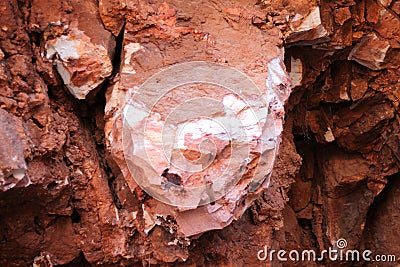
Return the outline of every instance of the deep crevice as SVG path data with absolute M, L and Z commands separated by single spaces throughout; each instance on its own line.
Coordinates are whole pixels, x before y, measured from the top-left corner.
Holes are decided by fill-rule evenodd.
M 57 265 L 55 266 L 62 267 L 90 267 L 92 266 L 87 260 L 85 257 L 83 252 L 82 251 L 78 254 L 80 255 L 74 259 L 74 260 L 67 264 L 63 265 Z
M 72 224 L 73 223 L 80 223 L 81 219 L 81 217 L 79 213 L 78 213 L 76 209 L 73 209 L 73 211 L 71 215 Z
M 120 71 L 121 67 L 123 52 L 124 33 L 125 31 L 125 24 L 124 24 L 119 35 L 116 38 L 116 44 L 115 48 L 113 62 L 112 60 L 113 66 L 113 75 L 117 75 Z
M 112 84 L 114 79 L 118 74 L 120 70 L 121 60 L 123 49 L 124 32 L 125 24 L 120 33 L 116 39 L 116 44 L 114 52 L 114 57 L 112 60 L 113 70 L 111 76 L 106 79 L 100 86 L 89 93 L 87 97 L 87 100 L 79 101 L 77 108 L 79 111 L 75 113 L 81 118 L 92 134 L 96 148 L 98 158 L 103 171 L 107 177 L 108 185 L 113 201 L 118 210 L 124 208 L 118 197 L 115 179 L 117 178 L 109 166 L 106 158 L 108 153 L 106 149 L 104 127 L 105 126 L 104 113 L 106 102 L 106 97 L 105 97 L 107 90 Z

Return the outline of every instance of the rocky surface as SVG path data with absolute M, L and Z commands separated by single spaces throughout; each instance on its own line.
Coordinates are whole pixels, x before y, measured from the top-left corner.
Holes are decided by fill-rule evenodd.
M 102 83 L 112 74 L 112 61 L 115 47 L 115 37 L 103 27 L 98 6 L 94 1 L 87 1 L 83 3 L 79 1 L 71 1 L 64 7 L 62 2 L 56 0 L 54 1 L 46 2 L 46 5 L 60 11 L 64 8 L 65 12 L 46 12 L 42 7 L 40 2 L 35 2 L 32 7 L 32 11 L 33 15 L 29 24 L 37 31 L 43 31 L 44 48 L 40 55 L 44 56 L 53 63 L 66 88 L 78 99 L 85 99 L 88 94 Z
M 257 266 L 261 265 L 256 253 L 266 245 L 272 249 L 313 249 L 320 251 L 331 246 L 340 238 L 346 238 L 348 249 L 370 249 L 375 254 L 399 254 L 398 228 L 398 204 L 400 147 L 399 120 L 399 61 L 400 1 L 365 0 L 355 1 L 150 1 L 56 1 L 27 1 L 7 0 L 0 3 L 0 132 L 3 139 L 0 151 L 0 266 L 7 266 L 240 266 Z M 285 123 L 282 129 L 283 106 L 268 114 L 275 116 L 276 142 L 280 144 L 271 175 L 268 168 L 260 168 L 264 184 L 252 192 L 245 174 L 242 190 L 197 208 L 198 203 L 184 210 L 168 206 L 145 192 L 133 177 L 125 160 L 123 144 L 124 124 L 122 119 L 125 97 L 136 91 L 143 82 L 165 67 L 198 60 L 238 69 L 250 77 L 266 96 L 274 95 L 282 105 L 293 90 L 285 107 Z M 199 182 L 159 160 L 158 176 L 175 185 Z M 227 96 L 219 86 L 182 86 L 182 92 L 193 91 L 192 96 L 202 91 L 221 101 Z M 195 160 L 205 151 L 195 146 L 200 140 L 187 137 L 187 146 L 177 148 L 186 159 Z M 155 110 L 161 117 L 185 99 L 166 94 Z M 322 261 L 303 265 L 327 266 L 374 265 L 366 262 L 356 263 Z M 227 144 L 213 138 L 218 155 Z M 275 261 L 273 266 L 294 264 Z M 195 104 L 193 111 L 201 111 L 201 104 Z M 160 131 L 153 117 L 154 133 Z M 252 172 L 251 160 L 245 172 Z M 288 86 L 287 76 L 292 80 L 291 90 Z M 214 150 L 206 147 L 209 154 Z
M 23 131 L 22 124 L 17 118 L 0 108 L 0 122 L 1 126 L 0 131 L 3 138 L 3 144 L 0 151 L 0 188 L 3 192 L 16 186 L 25 186 L 29 185 L 29 178 L 25 174 L 27 168 L 24 155 L 24 146 L 23 141 L 25 136 Z
M 166 221 L 174 228 L 173 233 L 184 238 L 215 229 L 221 229 L 240 217 L 269 183 L 269 178 L 278 148 L 283 121 L 283 106 L 290 93 L 289 82 L 282 60 L 283 52 L 277 31 L 264 32 L 255 26 L 246 29 L 244 25 L 251 24 L 252 14 L 261 11 L 249 4 L 244 7 L 234 6 L 222 2 L 204 7 L 207 17 L 195 11 L 191 5 L 160 3 L 147 7 L 140 16 L 152 18 L 139 24 L 128 21 L 125 27 L 123 57 L 119 80 L 108 92 L 111 96 L 107 101 L 106 114 L 111 120 L 106 122 L 106 133 L 114 159 L 122 170 L 129 186 L 132 191 L 141 191 L 138 185 L 156 199 L 144 200 L 142 208 L 146 234 L 154 227 Z M 179 65 L 162 73 L 157 73 L 168 65 L 185 62 L 190 57 L 194 64 Z M 239 59 L 236 52 L 228 48 L 232 42 L 240 50 L 247 51 Z M 242 13 L 240 21 L 226 21 L 226 17 Z M 184 86 L 188 83 L 202 81 L 219 85 L 213 86 L 205 84 Z M 183 13 L 186 21 L 183 26 L 176 25 Z M 239 72 L 249 75 L 252 80 Z M 234 28 L 244 28 L 240 32 Z M 168 205 L 177 207 L 172 210 Z M 167 180 L 174 175 L 174 180 Z M 121 135 L 121 124 L 124 130 Z

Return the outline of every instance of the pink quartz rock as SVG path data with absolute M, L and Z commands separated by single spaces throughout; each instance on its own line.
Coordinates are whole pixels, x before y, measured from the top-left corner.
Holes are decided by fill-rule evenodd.
M 283 63 L 283 50 L 278 47 L 281 40 L 278 32 L 272 31 L 268 34 L 256 28 L 238 31 L 232 28 L 216 8 L 205 7 L 218 21 L 206 22 L 202 30 L 198 29 L 196 24 L 186 27 L 176 27 L 176 14 L 184 13 L 196 21 L 196 13 L 177 1 L 174 8 L 164 3 L 157 9 L 157 15 L 151 17 L 149 23 L 156 26 L 140 30 L 140 26 L 127 23 L 125 30 L 124 48 L 120 77 L 107 93 L 106 120 L 105 130 L 108 148 L 132 191 L 142 190 L 152 197 L 143 199 L 142 211 L 138 213 L 138 220 L 143 220 L 144 234 L 149 234 L 152 229 L 166 220 L 173 224 L 172 233 L 183 238 L 194 236 L 213 229 L 221 229 L 238 219 L 268 185 L 281 138 L 284 115 L 284 104 L 290 93 L 290 82 Z M 255 8 L 250 5 L 237 11 L 244 16 L 243 23 L 250 22 L 252 18 L 246 8 Z M 229 4 L 221 2 L 221 9 L 228 16 L 233 16 Z M 240 59 L 231 45 L 239 46 L 245 51 Z M 175 38 L 181 43 L 175 46 L 168 38 Z M 150 32 L 156 38 L 147 40 Z

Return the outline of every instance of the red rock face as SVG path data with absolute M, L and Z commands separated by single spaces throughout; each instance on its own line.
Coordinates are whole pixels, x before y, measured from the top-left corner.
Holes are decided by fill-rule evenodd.
M 375 254 L 398 254 L 398 179 L 400 157 L 399 114 L 399 1 L 368 0 L 360 1 L 150 1 L 8 1 L 0 2 L 0 133 L 3 141 L 0 147 L 0 266 L 143 266 L 261 266 L 256 253 L 265 246 L 277 250 L 327 249 L 341 238 L 346 239 L 348 249 L 369 249 Z M 182 84 L 168 90 L 162 86 L 186 79 L 192 81 L 200 76 L 204 79 L 213 78 L 212 83 Z M 225 70 L 238 70 L 243 76 L 228 80 Z M 272 265 L 290 266 L 303 263 L 281 262 L 274 258 Z M 251 86 L 239 86 L 249 81 L 253 82 L 258 93 L 249 93 Z M 193 188 L 205 189 L 188 197 L 187 190 Z M 314 265 L 334 266 L 340 263 L 324 261 Z M 185 69 L 178 68 L 194 62 L 203 62 Z M 142 86 L 152 78 L 156 80 L 150 87 Z M 217 183 L 221 177 L 234 183 Z M 233 84 L 233 91 L 225 86 L 227 81 Z
M 386 193 L 383 188 L 388 187 L 387 182 L 395 178 L 394 174 L 398 172 L 398 150 L 388 143 L 397 142 L 398 122 L 397 102 L 398 92 L 398 62 L 393 57 L 398 58 L 398 53 L 390 36 L 385 34 L 379 26 L 383 23 L 383 14 L 392 13 L 390 4 L 372 1 L 351 4 L 330 4 L 322 7 L 328 10 L 334 10 L 334 24 L 331 24 L 332 33 L 327 41 L 314 45 L 312 50 L 301 44 L 287 51 L 287 55 L 295 56 L 301 59 L 303 66 L 313 66 L 312 70 L 306 68 L 299 90 L 293 95 L 289 107 L 293 107 L 294 121 L 294 132 L 297 136 L 297 148 L 303 159 L 303 165 L 294 185 L 289 193 L 291 220 L 285 233 L 297 224 L 293 219 L 297 219 L 305 232 L 301 234 L 290 234 L 293 240 L 286 244 L 288 248 L 298 246 L 305 248 L 317 247 L 321 250 L 328 247 L 336 240 L 344 237 L 347 241 L 347 249 L 367 249 L 383 252 L 376 247 L 378 237 L 371 238 L 371 228 L 366 228 L 373 220 L 370 213 L 375 207 L 376 197 L 385 197 Z M 347 31 L 352 41 L 348 44 L 343 43 L 346 53 L 342 54 L 343 50 L 335 50 L 335 39 L 349 39 L 345 35 Z M 345 16 L 349 7 L 352 20 L 342 23 L 337 17 Z M 397 31 L 398 19 L 385 29 Z M 384 229 L 393 227 L 384 223 L 380 226 Z M 319 63 L 310 56 L 318 55 Z M 349 22 L 352 30 L 344 30 Z M 367 33 L 369 26 L 375 31 Z M 367 246 L 359 244 L 369 242 Z M 389 200 L 384 205 L 391 205 Z M 329 17 L 324 18 L 331 23 Z M 298 47 L 305 48 L 302 52 Z M 332 51 L 322 51 L 327 48 Z

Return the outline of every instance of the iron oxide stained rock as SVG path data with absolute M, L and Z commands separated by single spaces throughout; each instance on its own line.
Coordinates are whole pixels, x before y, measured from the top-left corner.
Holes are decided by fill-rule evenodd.
M 104 25 L 107 30 L 111 31 L 114 35 L 114 36 L 118 36 L 122 29 L 124 24 L 123 13 L 125 12 L 123 11 L 127 6 L 127 4 L 122 1 L 111 0 L 101 0 L 98 2 L 99 6 L 99 12 Z
M 55 10 L 54 12 L 43 12 L 40 2 L 34 2 L 32 8 L 32 15 L 30 19 L 31 27 L 42 30 L 45 42 L 45 46 L 42 55 L 46 60 L 51 60 L 60 76 L 65 86 L 71 93 L 75 97 L 79 99 L 85 99 L 88 93 L 101 84 L 112 72 L 112 60 L 114 56 L 115 42 L 115 38 L 111 32 L 106 29 L 100 17 L 101 15 L 97 1 L 92 0 L 84 1 L 72 0 L 65 4 L 56 0 L 49 0 L 45 4 Z M 80 12 L 71 12 L 73 9 Z
M 86 95 L 104 81 L 112 72 L 112 63 L 106 47 L 92 43 L 90 38 L 82 31 L 72 25 L 69 35 L 62 35 L 54 39 L 47 41 L 46 48 L 47 58 L 50 59 L 54 58 L 54 63 L 65 85 L 71 93 L 74 96 L 79 99 L 85 99 Z
M 2 144 L 0 147 L 0 190 L 5 191 L 14 187 L 20 187 L 27 186 L 30 182 L 27 176 L 25 175 L 27 167 L 24 156 L 23 131 L 21 122 L 15 117 L 4 110 L 0 108 L 0 135 L 2 138 Z
M 312 44 L 320 42 L 322 40 L 327 38 L 329 34 L 327 30 L 322 23 L 320 11 L 320 8 L 317 6 L 310 10 L 310 13 L 304 18 L 299 14 L 295 15 L 290 22 L 292 26 L 291 25 L 292 30 L 286 38 L 287 43 L 293 43 L 300 42 L 303 44 Z M 297 25 L 299 22 L 300 21 L 300 25 Z
M 379 70 L 383 68 L 383 64 L 390 45 L 388 41 L 380 39 L 375 33 L 373 33 L 364 36 L 358 44 L 353 48 L 348 57 L 349 60 L 353 60 L 373 70 Z
M 273 29 L 266 33 L 256 27 L 248 27 L 253 17 L 254 5 L 239 7 L 220 1 L 214 6 L 202 5 L 209 17 L 206 21 L 191 7 L 179 1 L 172 2 L 152 5 L 141 11 L 153 14 L 141 25 L 128 23 L 125 28 L 124 49 L 120 78 L 107 92 L 106 119 L 105 129 L 108 147 L 132 191 L 144 190 L 153 197 L 145 199 L 138 219 L 144 222 L 144 234 L 150 234 L 155 225 L 164 225 L 168 218 L 171 233 L 179 237 L 187 238 L 215 229 L 222 229 L 241 216 L 269 183 L 269 179 L 280 142 L 284 115 L 284 104 L 290 93 L 290 82 L 283 63 L 283 52 L 278 30 Z M 184 14 L 191 21 L 185 27 L 177 25 L 177 14 Z M 236 55 L 237 48 L 243 52 L 240 58 Z M 240 20 L 230 19 L 239 16 Z

